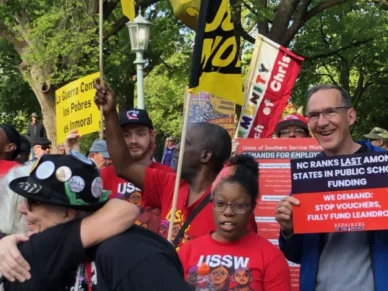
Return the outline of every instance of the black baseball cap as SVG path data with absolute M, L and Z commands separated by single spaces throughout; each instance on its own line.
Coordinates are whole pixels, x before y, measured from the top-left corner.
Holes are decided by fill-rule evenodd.
M 128 124 L 141 124 L 147 126 L 152 129 L 153 129 L 153 125 L 152 120 L 151 120 L 147 111 L 143 109 L 139 109 L 135 108 L 124 112 L 121 112 L 119 116 L 120 124 L 122 126 Z
M 71 151 L 71 155 L 44 155 L 35 162 L 30 171 L 30 175 L 25 177 L 18 178 L 10 182 L 9 186 L 11 190 L 20 195 L 31 200 L 47 204 L 87 211 L 93 211 L 99 209 L 107 202 L 110 192 L 103 190 L 103 183 L 98 170 L 94 162 L 78 152 Z

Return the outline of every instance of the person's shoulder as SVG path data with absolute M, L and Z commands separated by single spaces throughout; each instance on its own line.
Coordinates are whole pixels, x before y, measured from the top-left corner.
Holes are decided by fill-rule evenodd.
M 113 253 L 127 256 L 131 256 L 135 255 L 140 256 L 147 256 L 156 253 L 164 253 L 175 252 L 175 250 L 171 243 L 170 243 L 159 235 L 149 230 L 139 226 L 135 225 L 131 227 L 131 228 L 124 232 L 106 240 L 99 245 L 97 249 L 101 252 L 107 253 Z
M 156 162 L 152 162 L 150 166 L 149 167 L 153 169 L 157 169 L 162 171 L 172 173 L 173 171 L 174 170 L 170 167 L 166 165 Z
M 250 233 L 249 238 L 249 243 L 250 245 L 255 244 L 254 248 L 256 249 L 260 249 L 262 254 L 264 254 L 268 257 L 275 257 L 282 254 L 280 250 L 273 244 L 267 239 L 259 235 L 254 233 Z
M 104 176 L 109 175 L 110 175 L 114 174 L 115 176 L 115 171 L 113 166 L 111 164 L 110 166 L 104 167 L 104 168 L 100 170 L 101 176 L 106 175 Z
M 212 242 L 210 235 L 206 234 L 208 235 L 203 235 L 192 240 L 188 242 L 183 244 L 179 249 L 179 251 L 186 251 L 190 249 L 195 248 L 198 246 L 204 246 L 209 244 L 209 242 Z

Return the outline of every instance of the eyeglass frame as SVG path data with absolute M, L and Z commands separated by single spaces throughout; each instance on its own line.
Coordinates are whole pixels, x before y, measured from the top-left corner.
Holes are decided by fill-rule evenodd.
M 300 128 L 295 128 L 293 131 L 295 135 L 295 133 L 302 134 L 306 134 L 304 135 L 308 134 L 308 131 L 303 128 L 299 127 Z M 279 131 L 279 136 L 286 135 L 291 133 L 291 130 L 287 129 L 283 129 Z M 290 132 L 283 133 L 281 133 L 288 130 Z
M 316 123 L 319 119 L 320 115 L 322 114 L 322 115 L 325 119 L 330 120 L 330 116 L 328 119 L 327 114 L 330 114 L 324 112 L 330 110 L 336 109 L 334 110 L 343 109 L 350 109 L 353 107 L 347 106 L 338 106 L 336 107 L 330 107 L 320 111 L 314 112 L 313 113 L 317 114 L 317 115 L 313 117 L 316 117 L 316 120 L 311 120 L 312 118 L 310 114 L 306 114 L 306 117 L 308 121 L 312 123 Z M 331 112 L 337 114 L 340 112 L 336 111 L 335 112 Z
M 217 211 L 218 212 L 224 212 L 229 206 L 234 214 L 244 214 L 247 212 L 248 208 L 248 207 L 253 205 L 253 203 L 246 203 L 240 202 L 228 203 L 224 202 L 226 201 L 220 200 L 211 199 L 210 201 L 212 205 L 213 210 Z M 245 207 L 244 212 L 236 212 L 235 209 L 236 204 L 240 204 L 245 205 L 246 209 Z M 224 208 L 223 210 L 217 209 L 215 207 L 215 202 L 221 202 L 225 203 Z

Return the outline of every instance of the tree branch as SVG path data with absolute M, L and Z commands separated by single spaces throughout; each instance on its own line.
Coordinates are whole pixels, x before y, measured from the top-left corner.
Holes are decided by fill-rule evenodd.
M 112 1 L 104 2 L 103 12 L 103 16 L 104 20 L 108 19 L 111 14 L 119 2 L 118 0 L 114 1 Z
M 293 15 L 296 9 L 299 0 L 282 0 L 278 6 L 269 35 L 272 40 L 283 45 L 283 35 L 286 33 Z
M 351 0 L 328 0 L 323 2 L 322 2 L 314 7 L 306 13 L 302 19 L 296 19 L 288 29 L 288 30 L 284 31 L 282 39 L 282 41 L 278 42 L 284 46 L 288 46 L 289 44 L 300 28 L 304 26 L 308 21 L 319 13 L 327 9 L 347 2 Z
M 241 4 L 239 1 L 235 0 L 231 0 L 230 2 L 233 9 L 232 10 L 232 20 L 234 24 L 234 30 L 237 36 L 242 38 L 247 41 L 251 42 L 253 44 L 256 40 L 246 32 L 242 26 L 241 21 Z
M 322 61 L 321 62 L 322 64 L 325 68 L 328 73 L 328 77 L 330 78 L 333 83 L 333 84 L 338 85 L 334 78 L 333 79 L 333 75 L 330 71 L 326 64 Z
M 349 0 L 326 0 L 328 1 L 324 1 L 314 7 L 309 11 L 306 14 L 303 20 L 304 20 L 304 24 L 319 13 L 327 9 L 332 7 L 337 6 L 344 3 L 349 2 Z
M 269 23 L 271 23 L 273 22 L 268 19 L 264 19 L 264 20 L 257 23 L 258 27 L 259 33 L 265 36 L 268 36 L 269 30 Z M 260 8 L 264 10 L 265 8 L 266 10 L 268 5 L 267 0 L 259 0 Z
M 357 47 L 373 40 L 375 39 L 373 38 L 369 38 L 369 39 L 358 41 L 356 41 L 350 44 L 332 51 L 327 52 L 315 55 L 309 56 L 304 56 L 305 60 L 309 60 L 309 61 L 327 57 L 337 54 L 340 52 L 353 47 Z
M 313 0 L 303 0 L 302 2 L 297 9 L 296 13 L 295 14 L 295 20 L 299 21 L 303 19 L 305 16 L 308 8 L 312 1 Z

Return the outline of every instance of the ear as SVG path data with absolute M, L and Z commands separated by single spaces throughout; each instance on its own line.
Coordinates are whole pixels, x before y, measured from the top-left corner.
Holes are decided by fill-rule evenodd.
M 16 144 L 12 143 L 8 143 L 10 144 L 7 144 L 4 150 L 4 152 L 11 153 L 16 150 L 17 147 Z
M 150 130 L 151 140 L 152 142 L 156 144 L 156 131 L 154 130 Z
M 384 141 L 382 140 L 378 140 L 378 147 L 382 147 L 384 143 Z
M 64 215 L 64 220 L 67 222 L 74 220 L 76 218 L 77 212 L 75 209 L 67 209 L 66 207 Z
M 212 156 L 212 152 L 208 150 L 203 150 L 201 153 L 201 162 L 203 163 L 207 163 L 211 160 Z
M 353 125 L 355 123 L 356 119 L 356 112 L 354 108 L 350 108 L 348 112 L 348 117 L 349 125 Z

